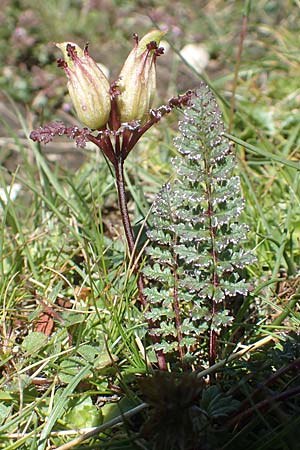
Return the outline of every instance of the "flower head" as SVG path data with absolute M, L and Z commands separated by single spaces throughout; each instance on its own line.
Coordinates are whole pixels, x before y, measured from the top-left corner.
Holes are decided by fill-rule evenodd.
M 156 70 L 155 65 L 157 56 L 163 53 L 163 48 L 159 48 L 158 45 L 162 37 L 165 33 L 158 30 L 154 30 L 146 34 L 140 41 L 135 34 L 135 46 L 128 56 L 121 71 L 117 84 L 119 91 L 117 98 L 117 103 L 121 122 L 130 122 L 134 120 L 143 120 L 149 111 L 152 105 L 156 88 Z
M 109 92 L 110 88 L 109 81 L 97 64 L 89 55 L 87 45 L 83 51 L 80 47 L 73 43 L 64 42 L 55 45 L 64 53 L 64 60 L 58 60 L 59 66 L 63 67 L 68 79 L 68 90 L 79 119 L 83 124 L 92 129 L 100 129 L 108 122 L 111 106 L 110 96 Z

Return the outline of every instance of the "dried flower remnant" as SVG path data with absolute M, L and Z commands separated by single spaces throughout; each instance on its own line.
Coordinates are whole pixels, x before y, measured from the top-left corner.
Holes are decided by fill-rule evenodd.
M 80 121 L 85 125 L 92 129 L 100 129 L 105 126 L 108 121 L 111 107 L 109 90 L 110 90 L 109 81 L 97 64 L 89 55 L 87 45 L 83 50 L 75 44 L 65 42 L 56 44 L 59 49 L 63 52 L 65 60 L 58 60 L 59 66 L 63 68 L 68 78 L 68 85 L 69 93 Z
M 31 132 L 30 137 L 33 141 L 41 143 L 46 144 L 52 141 L 55 136 L 60 136 L 65 135 L 71 139 L 75 140 L 77 146 L 83 148 L 85 147 L 87 141 L 89 141 L 90 131 L 86 128 L 80 129 L 76 126 L 70 127 L 66 127 L 64 123 L 56 121 L 58 122 L 52 122 Z
M 165 33 L 158 30 L 154 30 L 146 34 L 139 42 L 137 35 L 134 35 L 135 41 L 134 47 L 128 56 L 123 66 L 117 83 L 120 93 L 117 97 L 117 101 L 121 122 L 130 122 L 136 120 L 143 120 L 147 115 L 152 105 L 156 89 L 156 58 L 164 52 L 164 48 L 157 46 Z

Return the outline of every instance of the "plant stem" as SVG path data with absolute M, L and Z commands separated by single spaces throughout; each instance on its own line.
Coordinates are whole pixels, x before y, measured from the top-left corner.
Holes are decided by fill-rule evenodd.
M 183 362 L 185 354 L 184 348 L 182 345 L 181 319 L 180 314 L 180 306 L 178 294 L 178 281 L 177 264 L 176 265 L 174 272 L 174 285 L 173 290 L 174 304 L 173 309 L 174 307 L 175 321 L 175 325 L 177 332 L 178 349 L 181 363 L 181 364 L 183 368 L 184 363 Z M 177 258 L 175 255 L 176 263 L 177 263 Z
M 125 164 L 121 155 L 117 160 L 117 164 L 115 166 L 117 187 L 119 203 L 120 211 L 121 211 L 122 221 L 127 241 L 130 254 L 133 254 L 135 247 L 135 241 L 133 232 L 129 216 L 126 198 L 125 186 L 123 166 Z
M 133 256 L 135 251 L 135 240 L 133 230 L 131 224 L 127 206 L 125 186 L 124 175 L 124 169 L 123 171 L 124 161 L 121 154 L 117 159 L 117 163 L 115 166 L 117 187 L 119 203 L 120 211 L 121 211 L 122 221 L 128 245 L 129 251 L 131 256 Z M 136 261 L 132 260 L 134 261 L 134 272 L 138 274 L 137 287 L 138 285 L 139 298 L 141 303 L 144 309 L 146 306 L 146 301 L 143 292 L 143 282 L 142 277 L 139 273 L 139 268 Z
M 239 411 L 245 411 L 249 404 L 254 404 L 254 398 L 260 393 L 268 386 L 272 385 L 276 381 L 285 374 L 289 372 L 295 370 L 293 371 L 299 372 L 300 366 L 300 358 L 293 361 L 286 366 L 279 369 L 274 373 L 254 390 L 240 405 Z M 238 385 L 231 393 L 239 389 Z M 240 414 L 239 412 L 235 415 Z M 255 378 L 255 373 L 254 376 Z
M 277 402 L 283 401 L 291 397 L 295 397 L 295 396 L 300 394 L 300 387 L 298 386 L 286 391 L 280 392 L 269 397 L 252 406 L 247 409 L 242 411 L 237 415 L 232 418 L 228 423 L 231 426 L 235 426 L 239 425 L 247 419 L 249 422 L 249 417 L 253 414 L 258 412 L 256 411 L 265 409 L 270 406 L 271 407 Z
M 210 227 L 211 249 L 211 253 L 213 261 L 213 270 L 211 276 L 211 281 L 213 286 L 217 287 L 219 283 L 217 272 L 217 261 L 218 257 L 215 240 L 216 240 L 216 228 L 217 227 L 213 226 L 212 219 L 213 214 L 212 189 L 210 184 L 208 181 L 206 195 L 207 193 L 207 212 L 209 219 Z M 212 301 L 211 310 L 212 319 L 211 322 L 211 326 L 209 340 L 209 365 L 212 366 L 215 364 L 217 355 L 217 336 L 216 332 L 214 328 L 214 318 L 217 313 L 218 308 L 217 303 L 213 297 Z M 208 176 L 210 170 L 208 160 L 208 158 L 205 158 L 205 170 Z M 213 375 L 211 379 L 213 382 Z
M 116 174 L 116 180 L 120 211 L 121 211 L 122 221 L 127 241 L 130 254 L 134 263 L 134 272 L 137 276 L 137 284 L 140 302 L 144 310 L 147 306 L 147 302 L 143 293 L 144 285 L 143 279 L 141 274 L 139 271 L 139 263 L 134 260 L 135 246 L 135 239 L 130 219 L 127 205 L 126 196 L 124 174 L 124 160 L 122 152 L 117 159 L 117 162 L 114 166 Z M 156 354 L 158 363 L 160 370 L 166 370 L 167 368 L 165 359 L 164 355 L 162 351 L 157 351 Z M 153 334 L 152 339 L 154 343 L 158 342 L 158 337 Z M 149 320 L 149 329 L 153 328 L 153 322 Z

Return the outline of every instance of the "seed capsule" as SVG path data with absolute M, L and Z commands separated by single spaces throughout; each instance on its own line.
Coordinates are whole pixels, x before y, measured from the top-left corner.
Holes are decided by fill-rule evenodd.
M 58 63 L 64 70 L 68 79 L 68 90 L 78 117 L 83 124 L 92 129 L 99 129 L 104 127 L 108 121 L 111 107 L 110 95 L 109 93 L 110 87 L 108 79 L 101 70 L 93 58 L 89 56 L 87 46 L 83 51 L 80 47 L 73 43 L 64 42 L 55 45 L 64 53 L 64 60 L 59 60 Z
M 156 60 L 157 56 L 163 53 L 163 49 L 158 47 L 159 42 L 165 33 L 158 30 L 154 30 L 146 34 L 139 42 L 135 34 L 135 43 L 134 47 L 128 56 L 123 66 L 117 83 L 120 93 L 117 97 L 117 103 L 121 122 L 130 122 L 136 120 L 143 120 L 148 113 L 152 105 L 156 89 Z

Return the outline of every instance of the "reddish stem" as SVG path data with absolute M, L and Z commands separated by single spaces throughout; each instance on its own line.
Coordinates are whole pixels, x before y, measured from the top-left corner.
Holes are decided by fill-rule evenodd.
M 167 105 L 162 106 L 155 110 L 151 110 L 150 117 L 147 122 L 142 125 L 139 129 L 133 132 L 128 144 L 124 150 L 124 161 L 132 149 L 136 144 L 142 135 L 156 123 L 159 122 L 164 115 L 169 113 L 176 107 L 180 108 L 189 104 L 192 97 L 196 94 L 192 91 L 188 91 L 184 94 L 172 98 L 168 101 Z
M 127 205 L 125 188 L 124 173 L 123 169 L 124 161 L 122 155 L 120 155 L 115 166 L 116 178 L 119 203 L 122 219 L 123 226 L 124 228 L 129 250 L 130 254 L 134 259 L 135 245 L 135 240 L 133 230 L 131 224 Z M 139 272 L 139 268 L 138 264 L 134 261 L 134 272 L 138 275 L 137 284 L 140 302 L 145 310 L 147 303 L 143 292 L 144 284 L 142 276 Z M 160 370 L 166 370 L 167 368 L 165 357 L 162 351 L 156 351 L 156 355 L 158 363 Z M 159 339 L 157 335 L 152 335 L 152 339 L 153 343 L 158 343 Z M 153 328 L 153 322 L 149 320 L 149 329 Z
M 252 406 L 245 410 L 245 409 L 228 421 L 229 426 L 236 426 L 247 419 L 249 423 L 249 417 L 254 413 L 261 410 L 265 409 L 270 406 L 271 406 L 277 402 L 283 401 L 300 394 L 300 387 L 298 386 L 285 391 L 275 394 L 267 398 Z
M 121 211 L 122 221 L 127 241 L 130 254 L 133 255 L 135 248 L 135 240 L 130 220 L 128 210 L 126 198 L 125 186 L 123 166 L 124 162 L 121 154 L 117 159 L 117 163 L 115 165 L 116 179 L 118 195 L 120 211 Z M 146 303 L 144 298 L 140 298 L 142 304 L 145 308 Z
M 182 366 L 184 365 L 183 360 L 184 360 L 185 350 L 183 346 L 182 345 L 182 337 L 181 324 L 180 309 L 180 305 L 178 295 L 178 277 L 177 268 L 176 266 L 174 273 L 174 286 L 173 290 L 174 302 L 175 324 L 177 332 L 178 349 L 181 362 Z
M 89 141 L 93 142 L 96 146 L 97 145 L 104 154 L 110 161 L 111 163 L 115 166 L 117 162 L 114 150 L 109 137 L 108 136 L 96 137 L 89 133 L 88 137 Z
M 216 330 L 211 329 L 210 331 L 209 344 L 209 365 L 212 366 L 214 365 L 216 360 L 217 354 L 217 335 L 215 331 Z M 212 315 L 214 316 L 216 313 L 216 306 L 215 301 L 213 301 L 212 310 Z
M 207 213 L 209 218 L 210 228 L 210 234 L 212 249 L 211 247 L 211 252 L 213 260 L 213 270 L 212 274 L 211 279 L 213 286 L 217 287 L 219 283 L 218 276 L 216 270 L 218 256 L 217 254 L 215 241 L 216 229 L 213 225 L 211 218 L 213 214 L 212 191 L 211 185 L 208 182 L 207 191 L 207 198 L 208 206 Z M 217 303 L 213 297 L 212 302 L 212 307 L 211 312 L 212 316 L 210 333 L 209 340 L 209 363 L 212 367 L 215 363 L 217 355 L 217 336 L 216 332 L 213 327 L 214 318 L 217 312 L 218 308 Z M 206 171 L 208 175 L 208 165 L 205 161 Z M 214 380 L 214 374 L 212 374 L 211 379 Z

